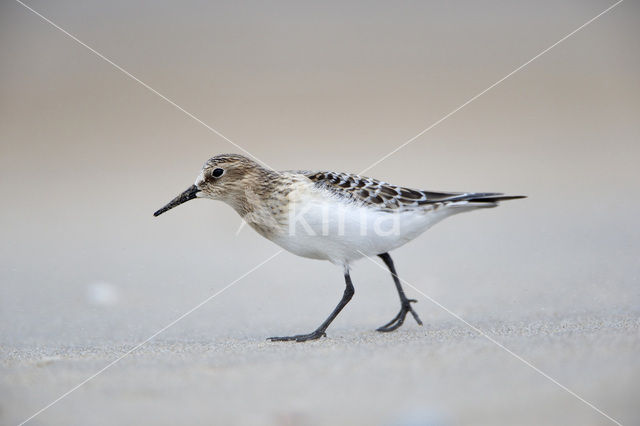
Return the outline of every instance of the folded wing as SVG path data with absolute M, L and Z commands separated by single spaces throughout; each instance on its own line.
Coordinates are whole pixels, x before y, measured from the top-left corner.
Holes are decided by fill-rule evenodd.
M 476 204 L 488 207 L 502 201 L 522 198 L 526 196 L 511 196 L 500 193 L 471 193 L 449 192 L 421 191 L 389 184 L 375 179 L 347 173 L 325 172 L 303 172 L 297 172 L 306 176 L 320 189 L 326 190 L 338 197 L 342 197 L 346 200 L 389 211 L 408 210 L 423 207 L 447 204 Z

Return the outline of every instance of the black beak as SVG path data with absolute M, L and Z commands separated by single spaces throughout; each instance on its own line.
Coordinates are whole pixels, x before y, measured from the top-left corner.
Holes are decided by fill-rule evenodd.
M 163 207 L 155 212 L 154 215 L 156 217 L 165 212 L 171 209 L 192 199 L 196 198 L 196 194 L 200 191 L 194 184 L 186 190 L 182 193 L 176 197 Z

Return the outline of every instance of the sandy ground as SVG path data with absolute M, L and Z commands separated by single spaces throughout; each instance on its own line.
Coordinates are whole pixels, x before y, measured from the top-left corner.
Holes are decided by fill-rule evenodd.
M 137 351 L 34 420 L 31 424 L 75 424 L 96 425 L 141 423 L 150 424 L 222 424 L 291 425 L 346 424 L 371 425 L 524 424 L 614 424 L 489 341 L 451 320 L 420 328 L 410 327 L 390 336 L 339 327 L 325 340 L 304 344 L 271 344 L 260 338 L 199 340 L 169 340 L 160 338 Z M 511 324 L 486 322 L 478 325 L 490 335 L 623 424 L 637 424 L 640 420 L 637 402 L 639 371 L 637 364 L 639 323 L 637 315 L 605 316 L 595 315 Z M 17 423 L 116 358 L 127 346 L 105 345 L 12 351 L 4 355 L 2 371 L 2 416 L 4 425 Z

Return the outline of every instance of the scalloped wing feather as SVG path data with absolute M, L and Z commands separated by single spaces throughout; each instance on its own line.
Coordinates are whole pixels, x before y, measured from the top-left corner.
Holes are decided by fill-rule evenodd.
M 511 199 L 516 197 L 506 197 L 499 193 L 476 193 L 442 192 L 418 190 L 394 185 L 375 179 L 354 174 L 331 172 L 311 172 L 303 171 L 298 172 L 310 179 L 319 188 L 327 190 L 336 196 L 382 210 L 392 211 L 422 209 L 439 205 L 465 201 L 483 203 L 488 206 L 504 199 Z

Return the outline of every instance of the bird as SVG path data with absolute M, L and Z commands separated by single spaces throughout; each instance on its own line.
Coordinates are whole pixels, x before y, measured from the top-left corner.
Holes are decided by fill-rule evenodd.
M 400 311 L 392 320 L 376 329 L 380 332 L 391 332 L 403 325 L 409 312 L 419 326 L 423 323 L 411 304 L 417 301 L 406 296 L 389 252 L 414 239 L 435 224 L 452 215 L 478 209 L 496 207 L 500 201 L 527 198 L 522 195 L 506 195 L 494 192 L 440 192 L 410 189 L 355 174 L 325 171 L 292 170 L 276 171 L 240 154 L 220 154 L 207 160 L 192 185 L 154 213 L 156 217 L 190 200 L 204 198 L 221 201 L 229 205 L 258 233 L 289 252 L 302 257 L 329 261 L 342 268 L 345 282 L 345 289 L 341 300 L 322 324 L 311 333 L 267 338 L 272 341 L 291 341 L 302 342 L 326 337 L 326 330 L 352 298 L 355 292 L 350 273 L 351 264 L 358 259 L 377 256 L 382 260 L 390 272 L 400 300 Z

